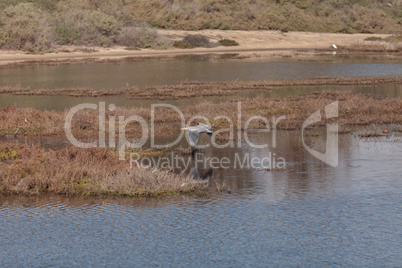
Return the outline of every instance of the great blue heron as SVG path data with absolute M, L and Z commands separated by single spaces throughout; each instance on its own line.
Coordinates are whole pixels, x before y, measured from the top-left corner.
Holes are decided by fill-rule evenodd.
M 198 126 L 193 126 L 185 128 L 180 129 L 188 132 L 188 140 L 191 146 L 193 147 L 197 144 L 199 137 L 200 133 L 205 133 L 209 135 L 210 136 L 212 136 L 213 133 L 211 129 L 211 126 L 201 123 L 199 123 Z

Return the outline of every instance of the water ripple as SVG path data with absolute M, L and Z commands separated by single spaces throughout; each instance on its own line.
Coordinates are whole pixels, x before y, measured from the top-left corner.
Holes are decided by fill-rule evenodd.
M 203 267 L 226 266 L 230 267 L 249 266 L 257 267 L 276 266 L 302 266 L 306 267 L 343 266 L 397 267 L 402 264 L 401 248 L 402 198 L 400 194 L 402 189 L 400 160 L 402 156 L 399 143 L 376 143 L 380 153 L 366 145 L 371 142 L 358 140 L 349 135 L 348 146 L 340 152 L 340 165 L 336 169 L 317 164 L 315 160 L 306 158 L 301 162 L 284 147 L 285 158 L 300 164 L 291 169 L 277 172 L 243 171 L 236 170 L 219 173 L 234 190 L 234 194 L 145 200 L 115 199 L 68 198 L 56 196 L 28 197 L 20 196 L 8 196 L 0 198 L 0 267 L 42 267 L 47 266 L 70 267 L 93 266 L 140 266 Z M 355 168 L 350 168 L 351 162 Z

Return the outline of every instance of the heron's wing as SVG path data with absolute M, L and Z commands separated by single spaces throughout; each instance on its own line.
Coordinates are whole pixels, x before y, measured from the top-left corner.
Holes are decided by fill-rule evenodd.
M 199 173 L 197 169 L 193 167 L 193 169 L 192 167 L 189 173 L 189 176 L 188 177 L 193 180 L 197 180 L 201 178 L 200 177 Z
M 211 126 L 201 123 L 198 123 L 198 126 L 201 126 L 206 128 L 210 130 L 211 128 Z
M 199 132 L 197 131 L 193 131 L 189 130 L 187 131 L 188 133 L 188 140 L 191 146 L 195 146 L 198 141 L 199 137 Z

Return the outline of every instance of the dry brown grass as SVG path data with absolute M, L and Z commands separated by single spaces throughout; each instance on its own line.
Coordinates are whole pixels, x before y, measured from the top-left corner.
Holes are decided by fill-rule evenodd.
M 303 122 L 316 111 L 335 101 L 339 101 L 339 116 L 336 121 L 340 123 L 340 128 L 346 131 L 346 126 L 377 124 L 402 124 L 402 99 L 386 97 L 379 99 L 373 96 L 343 91 L 327 92 L 315 92 L 301 96 L 276 99 L 259 96 L 255 98 L 240 98 L 242 109 L 242 129 L 248 118 L 258 115 L 267 118 L 272 128 L 273 117 L 286 116 L 286 120 L 280 121 L 276 128 L 281 129 L 293 129 L 301 128 Z M 19 128 L 19 135 L 64 135 L 64 119 L 67 112 L 58 112 L 40 111 L 28 108 L 9 106 L 0 110 L 0 135 L 13 134 Z M 237 128 L 237 101 L 228 101 L 217 104 L 206 102 L 195 105 L 183 107 L 181 111 L 187 121 L 194 116 L 205 116 L 214 130 L 230 127 L 228 120 L 213 119 L 217 116 L 227 115 L 231 118 L 234 128 Z M 78 112 L 73 118 L 72 131 L 76 137 L 97 137 L 99 129 L 98 124 L 98 111 L 89 109 Z M 157 108 L 155 115 L 155 136 L 173 137 L 180 132 L 179 119 L 177 112 L 171 109 Z M 106 130 L 110 129 L 108 119 L 113 116 L 117 119 L 115 127 L 117 133 L 119 127 L 118 116 L 128 117 L 132 115 L 137 115 L 143 118 L 150 127 L 151 113 L 150 108 L 141 107 L 123 108 L 118 107 L 114 112 L 106 111 Z M 126 125 L 126 133 L 133 137 L 140 137 L 142 129 L 138 123 Z M 253 120 L 249 128 L 266 128 L 262 121 Z M 222 133 L 216 138 L 224 140 L 228 138 Z M 317 125 L 324 125 L 328 122 L 324 120 Z
M 65 96 L 80 97 L 85 96 L 92 97 L 107 96 L 118 95 L 122 95 L 125 93 L 123 89 L 117 89 L 112 91 L 110 90 L 97 90 L 86 88 L 70 88 L 48 89 L 34 89 L 26 88 L 15 86 L 4 86 L 0 88 L 0 94 L 6 94 L 21 95 L 32 96 L 36 95 L 45 96 Z M 134 88 L 131 90 L 135 90 Z
M 208 184 L 189 184 L 189 179 L 183 175 L 179 175 L 168 171 L 159 171 L 153 172 L 148 169 L 137 168 L 131 169 L 127 162 L 120 161 L 116 152 L 101 148 L 81 149 L 70 146 L 56 151 L 46 150 L 39 146 L 31 145 L 12 144 L 1 142 L 0 147 L 0 155 L 7 151 L 7 157 L 0 159 L 0 193 L 7 194 L 34 194 L 49 193 L 69 195 L 106 195 L 136 197 L 150 197 L 196 193 L 203 193 L 208 189 Z M 186 183 L 187 187 L 181 187 L 182 183 Z
M 8 106 L 0 109 L 0 136 L 7 134 L 14 134 L 17 129 L 19 129 L 18 133 L 24 135 L 56 135 L 61 133 L 64 122 L 64 113 L 59 113 L 47 111 L 40 111 L 30 108 L 25 108 L 14 106 Z
M 367 77 L 341 77 L 337 78 L 324 77 L 319 78 L 292 80 L 277 80 L 255 81 L 239 81 L 217 82 L 200 82 L 194 81 L 188 82 L 184 82 L 174 85 L 165 85 L 143 88 L 135 87 L 128 87 L 111 90 L 97 90 L 86 88 L 72 88 L 50 89 L 36 89 L 24 88 L 16 86 L 6 86 L 0 87 L 0 94 L 24 95 L 31 96 L 64 96 L 81 97 L 88 96 L 93 97 L 108 96 L 125 95 L 129 98 L 138 99 L 157 99 L 161 100 L 168 99 L 180 99 L 198 97 L 223 96 L 229 96 L 234 95 L 239 92 L 250 91 L 262 91 L 269 90 L 276 87 L 303 86 L 343 85 L 365 85 L 386 84 L 390 83 L 397 84 L 402 84 L 402 78 L 398 77 L 375 78 Z

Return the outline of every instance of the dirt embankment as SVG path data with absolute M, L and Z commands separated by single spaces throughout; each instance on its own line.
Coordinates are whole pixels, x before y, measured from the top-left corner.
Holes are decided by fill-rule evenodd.
M 401 51 L 401 44 L 391 44 L 387 42 L 369 41 L 364 41 L 365 39 L 373 36 L 373 34 L 348 34 L 326 33 L 300 32 L 260 31 L 236 31 L 230 30 L 228 31 L 218 30 L 184 31 L 176 30 L 158 30 L 158 33 L 171 41 L 181 40 L 185 36 L 191 34 L 201 34 L 209 37 L 213 43 L 225 38 L 235 40 L 239 43 L 239 46 L 233 47 L 223 47 L 205 48 L 183 49 L 171 48 L 164 50 L 143 49 L 139 50 L 129 50 L 125 47 L 117 47 L 105 48 L 99 47 L 87 48 L 72 46 L 60 46 L 56 52 L 43 54 L 31 54 L 20 51 L 4 50 L 0 50 L 0 65 L 4 65 L 28 63 L 70 62 L 88 59 L 102 60 L 111 59 L 123 59 L 129 57 L 147 57 L 170 56 L 185 54 L 233 53 L 241 53 L 245 54 L 262 53 L 269 56 L 280 56 L 313 55 L 318 52 L 352 51 L 356 52 L 361 51 L 384 52 L 391 51 L 399 54 Z M 375 34 L 376 37 L 383 38 L 389 37 L 391 35 L 379 34 Z M 334 43 L 337 47 L 337 50 L 332 46 Z

